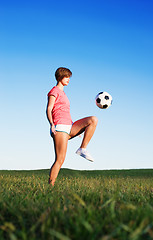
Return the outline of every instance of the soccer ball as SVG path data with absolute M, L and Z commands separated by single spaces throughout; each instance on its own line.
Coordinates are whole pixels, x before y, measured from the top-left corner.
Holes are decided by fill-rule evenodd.
M 106 109 L 110 107 L 112 103 L 112 97 L 109 93 L 105 92 L 101 92 L 99 93 L 98 93 L 95 99 L 96 100 L 96 104 L 99 108 L 104 109 Z

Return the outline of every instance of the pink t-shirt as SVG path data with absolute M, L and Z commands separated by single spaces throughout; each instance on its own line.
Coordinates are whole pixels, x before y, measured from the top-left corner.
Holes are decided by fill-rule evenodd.
M 52 95 L 56 98 L 55 101 L 52 111 L 52 116 L 54 125 L 61 124 L 71 125 L 72 123 L 72 121 L 70 113 L 70 104 L 68 99 L 64 91 L 63 91 L 56 86 L 54 86 L 48 94 L 48 98 L 51 94 Z

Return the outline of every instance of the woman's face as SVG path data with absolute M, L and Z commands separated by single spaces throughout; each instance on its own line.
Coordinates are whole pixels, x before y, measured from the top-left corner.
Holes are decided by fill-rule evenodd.
M 61 82 L 63 86 L 67 86 L 69 84 L 70 78 L 71 77 L 64 77 L 61 81 Z

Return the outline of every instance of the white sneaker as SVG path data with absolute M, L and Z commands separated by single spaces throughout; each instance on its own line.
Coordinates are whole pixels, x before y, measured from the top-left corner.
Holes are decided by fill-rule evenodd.
M 83 148 L 79 148 L 76 152 L 76 154 L 77 154 L 92 162 L 94 162 L 94 160 L 90 154 L 89 154 L 87 150 Z

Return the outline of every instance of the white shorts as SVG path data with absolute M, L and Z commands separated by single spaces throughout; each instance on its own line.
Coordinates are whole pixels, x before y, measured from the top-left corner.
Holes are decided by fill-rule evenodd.
M 55 130 L 58 132 L 64 132 L 68 134 L 69 135 L 70 134 L 72 125 L 58 124 L 56 125 L 55 126 Z M 50 130 L 50 134 L 52 134 L 51 128 Z

